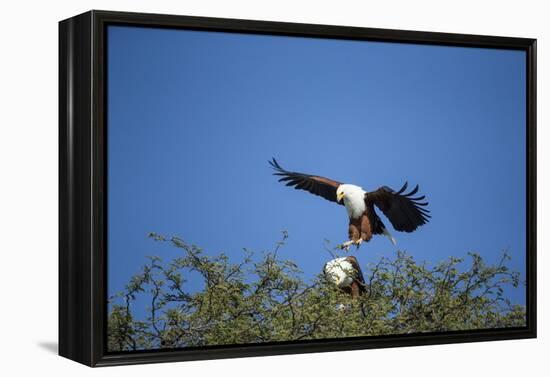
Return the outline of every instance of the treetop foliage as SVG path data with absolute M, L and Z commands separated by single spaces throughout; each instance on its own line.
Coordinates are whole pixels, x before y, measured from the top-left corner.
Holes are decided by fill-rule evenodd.
M 155 241 L 169 243 L 181 251 L 179 256 L 167 262 L 158 257 L 151 257 L 141 270 L 131 278 L 124 290 L 109 298 L 108 335 L 108 349 L 113 352 L 163 348 L 172 348 L 352 337 L 513 327 L 525 327 L 525 307 L 511 303 L 505 296 L 504 287 L 521 285 L 519 273 L 508 270 L 506 264 L 510 257 L 505 252 L 497 265 L 487 265 L 479 254 L 469 252 L 468 267 L 463 269 L 465 259 L 452 257 L 430 268 L 427 263 L 419 263 L 411 256 L 399 250 L 394 258 L 385 257 L 363 268 L 366 292 L 356 300 L 340 291 L 322 272 L 307 282 L 295 262 L 278 258 L 278 250 L 285 245 L 288 235 L 284 231 L 282 239 L 271 251 L 258 255 L 245 249 L 239 263 L 231 263 L 226 254 L 206 255 L 202 249 L 177 237 L 168 238 L 154 233 L 148 235 Z M 142 318 L 137 315 L 136 305 L 144 300 L 148 302 L 146 313 Z M 199 277 L 202 288 L 197 290 L 196 278 Z M 193 279 L 194 289 L 190 289 L 189 279 Z

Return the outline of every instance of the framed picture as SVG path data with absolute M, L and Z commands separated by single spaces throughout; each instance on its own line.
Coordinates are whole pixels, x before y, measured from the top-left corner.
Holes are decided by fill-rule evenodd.
M 535 151 L 536 99 L 536 41 L 532 39 L 100 11 L 92 11 L 60 22 L 60 143 L 59 354 L 89 366 L 96 366 L 526 338 L 536 337 Z

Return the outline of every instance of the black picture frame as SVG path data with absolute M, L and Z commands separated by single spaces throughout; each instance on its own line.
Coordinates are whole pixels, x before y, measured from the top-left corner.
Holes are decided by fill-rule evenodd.
M 103 11 L 94 10 L 60 22 L 59 27 L 59 355 L 90 366 L 100 366 L 300 353 L 350 350 L 376 348 L 529 338 L 536 338 L 536 72 L 536 39 L 471 35 L 275 22 Z M 527 327 L 521 328 L 403 335 L 250 345 L 220 346 L 197 349 L 154 350 L 111 354 L 106 351 L 106 318 L 107 314 L 106 269 L 107 256 L 106 243 L 106 165 L 108 160 L 106 145 L 106 26 L 114 24 L 161 28 L 169 28 L 327 38 L 477 47 L 521 50 L 526 52 L 527 60 L 526 85 L 527 181 L 527 242 L 526 279 Z

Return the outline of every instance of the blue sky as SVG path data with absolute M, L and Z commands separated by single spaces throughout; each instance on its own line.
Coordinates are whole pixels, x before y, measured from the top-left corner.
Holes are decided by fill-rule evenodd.
M 294 260 L 309 278 L 319 272 L 330 256 L 323 248 L 324 238 L 339 243 L 347 239 L 347 215 L 344 208 L 305 192 L 290 189 L 277 182 L 266 162 L 273 156 L 288 170 L 314 173 L 373 190 L 384 184 L 397 189 L 406 181 L 419 185 L 428 198 L 434 219 L 414 234 L 394 232 L 397 249 L 386 238 L 377 237 L 354 253 L 363 266 L 384 256 L 394 257 L 398 248 L 432 265 L 451 256 L 465 257 L 468 251 L 479 252 L 489 263 L 497 263 L 504 248 L 512 255 L 511 267 L 525 275 L 525 173 L 525 54 L 520 51 L 337 40 L 110 26 L 108 32 L 108 287 L 110 294 L 120 290 L 146 261 L 146 255 L 156 255 L 168 260 L 178 255 L 178 249 L 154 242 L 146 236 L 151 231 L 166 235 L 176 235 L 213 255 L 223 251 L 236 261 L 244 247 L 260 252 L 271 248 L 285 228 L 291 237 L 278 256 Z M 506 291 L 514 302 L 525 303 L 524 287 Z

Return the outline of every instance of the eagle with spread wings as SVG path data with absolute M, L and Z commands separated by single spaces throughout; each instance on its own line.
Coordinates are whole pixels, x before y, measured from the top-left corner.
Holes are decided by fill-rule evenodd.
M 348 232 L 349 240 L 338 247 L 348 250 L 351 245 L 356 245 L 358 249 L 362 242 L 367 242 L 375 235 L 386 235 L 395 246 L 396 240 L 389 232 L 375 210 L 375 206 L 387 217 L 396 231 L 405 232 L 414 232 L 418 227 L 427 223 L 431 217 L 427 208 L 428 203 L 423 196 L 415 196 L 419 190 L 418 185 L 408 192 L 406 192 L 408 186 L 407 181 L 397 192 L 386 186 L 381 187 L 374 191 L 368 192 L 356 185 L 341 183 L 331 179 L 315 175 L 288 171 L 282 168 L 274 157 L 269 163 L 275 171 L 274 175 L 279 176 L 279 181 L 297 189 L 304 190 L 328 200 L 345 206 L 349 217 L 349 225 Z

